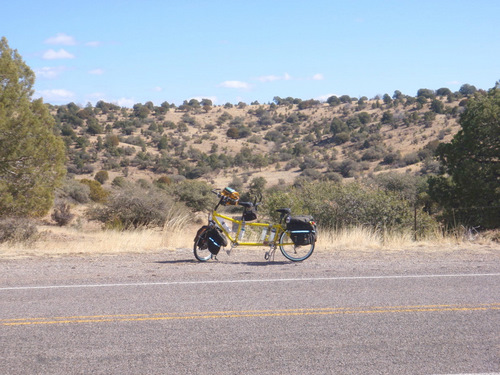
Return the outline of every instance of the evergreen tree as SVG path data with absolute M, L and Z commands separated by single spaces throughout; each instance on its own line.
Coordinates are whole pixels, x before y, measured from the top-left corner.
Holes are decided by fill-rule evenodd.
M 40 216 L 46 214 L 53 203 L 55 187 L 61 182 L 65 172 L 64 164 L 65 160 L 64 144 L 60 137 L 54 134 L 54 120 L 41 99 L 31 100 L 35 78 L 33 71 L 28 67 L 16 50 L 9 49 L 7 38 L 3 37 L 0 41 L 0 216 Z
M 500 227 L 500 89 L 493 88 L 486 95 L 478 94 L 474 97 L 469 99 L 465 112 L 461 115 L 460 122 L 462 129 L 458 132 L 450 143 L 440 144 L 435 152 L 449 176 L 430 179 L 430 192 L 432 197 L 444 206 L 447 211 L 450 220 L 472 225 L 480 225 L 487 228 Z

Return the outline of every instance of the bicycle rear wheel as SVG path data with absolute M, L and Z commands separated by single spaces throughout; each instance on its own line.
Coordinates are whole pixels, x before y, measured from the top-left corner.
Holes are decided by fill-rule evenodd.
M 209 250 L 208 248 L 207 237 L 207 230 L 205 227 L 202 233 L 198 232 L 197 236 L 195 239 L 194 246 L 193 250 L 195 258 L 199 261 L 204 262 L 209 260 L 212 258 L 212 254 Z
M 286 231 L 281 234 L 279 242 L 279 246 L 282 253 L 286 258 L 290 260 L 295 262 L 302 261 L 306 259 L 311 256 L 315 248 L 315 244 L 313 243 L 306 245 L 299 246 L 294 244 L 290 237 L 290 232 Z

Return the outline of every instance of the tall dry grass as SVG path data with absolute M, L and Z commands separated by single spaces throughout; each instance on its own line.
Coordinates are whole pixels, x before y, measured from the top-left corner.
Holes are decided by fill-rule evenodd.
M 163 237 L 161 231 L 155 230 L 141 230 L 121 232 L 112 230 L 82 231 L 74 229 L 52 227 L 49 229 L 45 229 L 35 241 L 24 243 L 5 243 L 0 245 L 0 256 L 5 257 L 52 256 L 95 254 L 111 254 L 137 252 L 145 252 L 158 250 L 162 247 Z
M 318 250 L 332 251 L 347 250 L 393 250 L 413 248 L 415 247 L 422 248 L 426 247 L 431 248 L 455 246 L 464 242 L 461 238 L 453 234 L 447 234 L 437 230 L 433 233 L 428 234 L 424 237 L 419 237 L 415 238 L 413 231 L 409 230 L 378 230 L 370 227 L 358 226 L 357 227 L 345 228 L 339 230 L 319 231 L 318 240 L 316 246 Z M 481 243 L 478 239 L 477 243 Z
M 174 250 L 179 249 L 192 249 L 194 236 L 200 225 L 193 224 L 187 216 L 182 218 L 168 222 L 163 229 L 144 229 L 129 231 L 101 230 L 97 228 L 89 229 L 49 226 L 41 228 L 41 233 L 37 239 L 28 243 L 6 243 L 0 244 L 0 258 L 17 258 L 39 256 L 93 255 L 100 254 L 143 253 Z M 353 251 L 395 251 L 414 248 L 434 250 L 455 248 L 464 245 L 471 246 L 475 244 L 488 246 L 500 249 L 500 244 L 485 238 L 479 238 L 472 242 L 454 234 L 445 234 L 438 232 L 415 241 L 413 234 L 409 231 L 405 232 L 384 232 L 365 227 L 356 227 L 334 231 L 320 231 L 318 237 L 315 251 L 322 252 Z

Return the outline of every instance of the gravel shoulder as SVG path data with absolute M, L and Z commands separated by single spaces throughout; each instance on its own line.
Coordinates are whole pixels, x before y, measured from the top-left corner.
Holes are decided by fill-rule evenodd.
M 500 273 L 500 247 L 491 245 L 475 245 L 457 246 L 444 248 L 434 247 L 426 247 L 386 251 L 382 250 L 346 250 L 329 252 L 318 250 L 306 261 L 298 263 L 290 262 L 277 251 L 273 261 L 265 261 L 263 249 L 234 249 L 230 256 L 223 251 L 218 255 L 218 259 L 204 263 L 196 261 L 190 249 L 183 249 L 107 255 L 83 254 L 76 256 L 35 256 L 13 259 L 0 257 L 0 287 L 15 287 L 20 286 L 144 282 L 152 282 L 205 280 L 288 278 L 313 277 L 340 277 L 388 275 L 471 273 Z

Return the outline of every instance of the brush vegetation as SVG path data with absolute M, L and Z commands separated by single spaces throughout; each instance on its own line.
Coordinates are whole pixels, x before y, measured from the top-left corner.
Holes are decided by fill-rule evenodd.
M 290 206 L 295 214 L 314 214 L 323 232 L 332 238 L 347 231 L 362 232 L 369 237 L 387 240 L 392 232 L 400 237 L 424 238 L 461 227 L 498 228 L 500 213 L 499 169 L 500 90 L 494 88 L 485 92 L 465 83 L 456 93 L 447 88 L 421 89 L 414 96 L 398 92 L 373 97 L 331 96 L 325 101 L 275 97 L 271 103 L 244 103 L 215 105 L 208 99 L 189 99 L 179 105 L 164 102 L 157 106 L 151 102 L 135 104 L 132 109 L 101 101 L 83 106 L 73 103 L 55 106 L 31 99 L 34 75 L 3 37 L 0 65 L 6 83 L 0 87 L 0 134 L 2 145 L 0 152 L 0 242 L 22 241 L 39 236 L 25 220 L 38 217 L 62 227 L 82 228 L 83 223 L 99 223 L 100 228 L 124 231 L 168 229 L 169 234 L 198 223 L 215 203 L 212 188 L 234 187 L 246 200 L 261 194 L 265 197 L 259 213 L 262 220 L 275 218 L 277 208 Z

